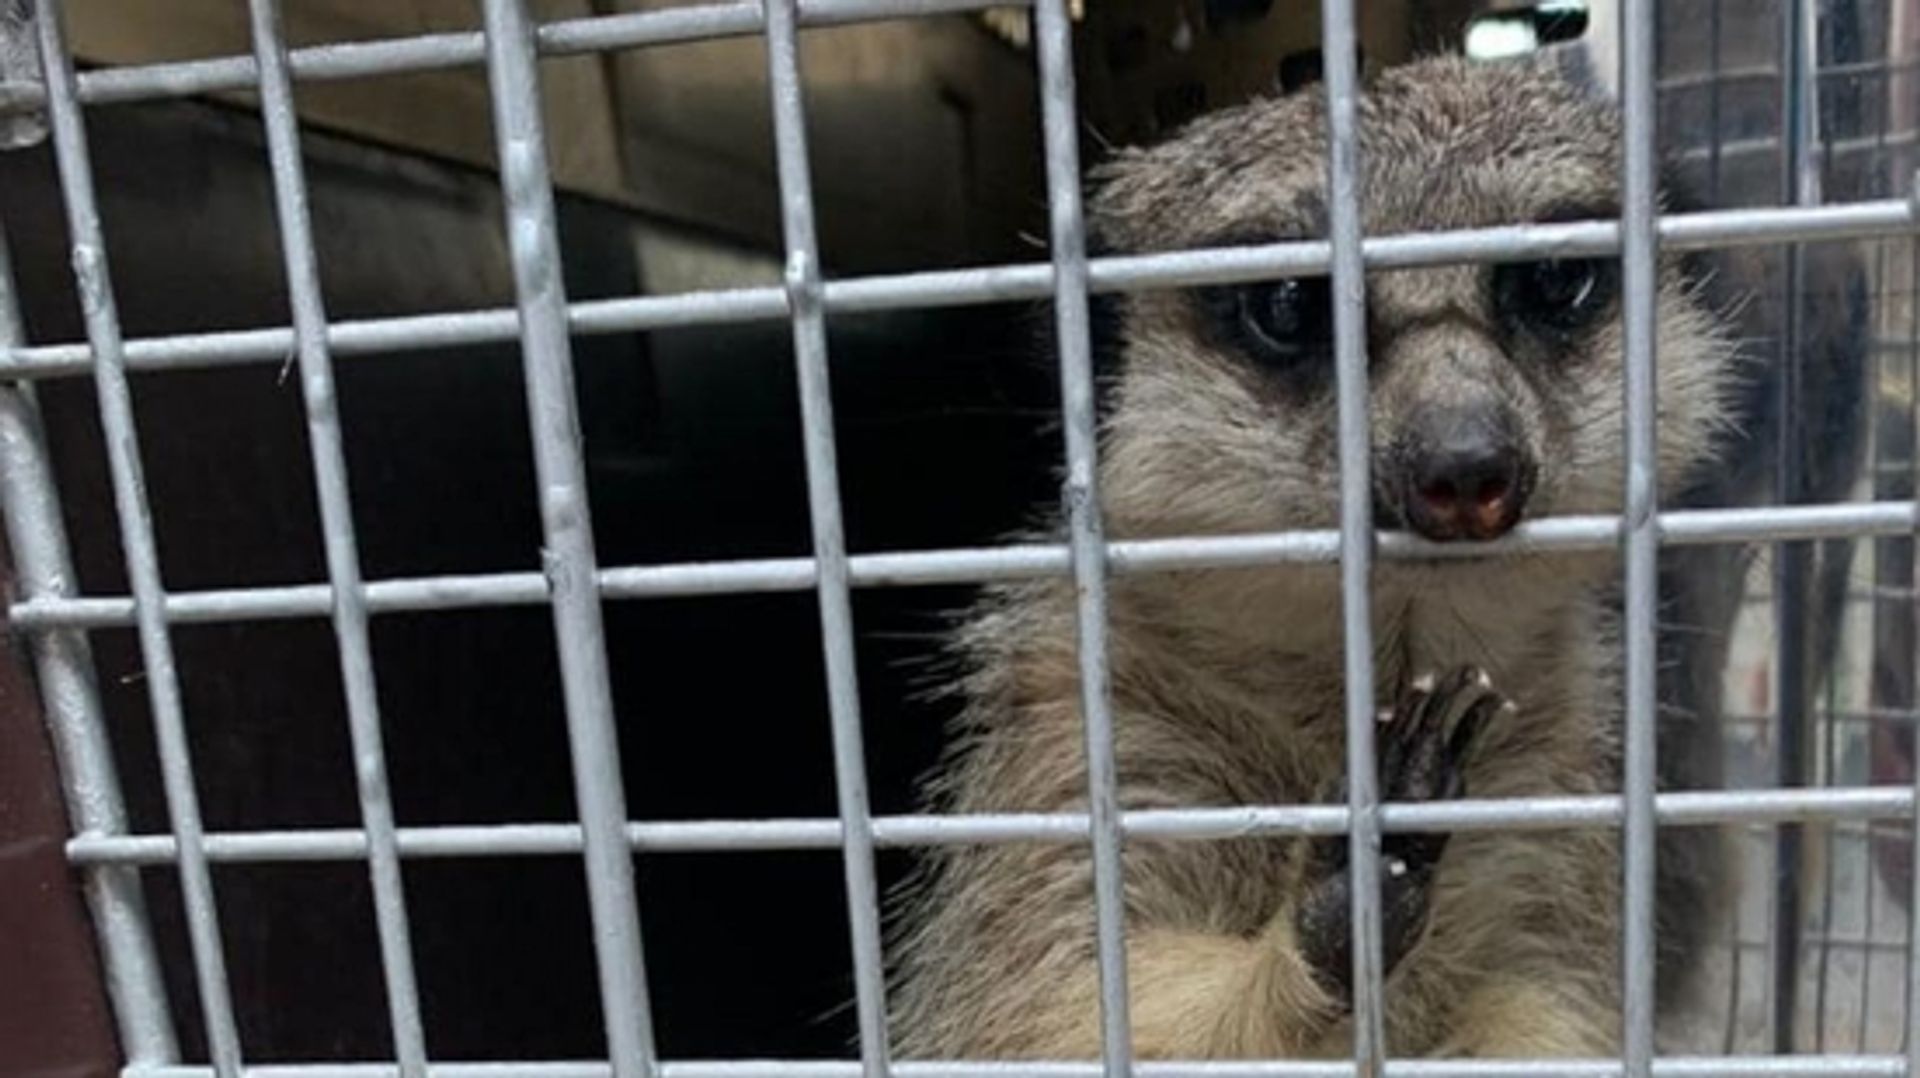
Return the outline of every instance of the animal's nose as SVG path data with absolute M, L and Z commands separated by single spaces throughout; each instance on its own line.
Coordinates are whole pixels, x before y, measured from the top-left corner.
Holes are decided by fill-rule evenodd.
M 1410 526 L 1421 535 L 1434 541 L 1491 540 L 1509 531 L 1519 519 L 1531 486 L 1528 458 L 1500 424 L 1469 416 L 1450 416 L 1429 428 L 1435 436 L 1420 440 L 1426 443 L 1414 450 L 1403 496 L 1405 516 Z

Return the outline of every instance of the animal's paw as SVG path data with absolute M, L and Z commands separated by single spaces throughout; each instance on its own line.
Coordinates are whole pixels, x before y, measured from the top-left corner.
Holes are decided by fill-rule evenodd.
M 1465 762 L 1479 734 L 1496 714 L 1513 706 L 1493 688 L 1489 675 L 1475 667 L 1460 667 L 1442 676 L 1418 677 L 1391 710 L 1382 712 L 1376 743 L 1379 797 L 1385 802 L 1454 799 L 1465 795 Z M 1302 953 L 1321 985 L 1343 1003 L 1350 1000 L 1352 969 L 1351 900 L 1348 839 L 1342 835 L 1312 840 L 1295 928 Z M 1381 851 L 1381 905 L 1384 972 L 1390 972 L 1418 940 L 1426 924 L 1434 874 L 1449 837 L 1445 833 L 1402 833 L 1383 835 Z M 1345 801 L 1346 782 L 1338 785 L 1337 799 Z

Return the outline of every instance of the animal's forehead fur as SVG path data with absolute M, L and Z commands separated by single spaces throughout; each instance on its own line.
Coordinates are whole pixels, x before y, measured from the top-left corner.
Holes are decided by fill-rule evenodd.
M 1616 120 L 1606 106 L 1582 98 L 1558 76 L 1528 63 L 1488 64 L 1443 57 L 1391 69 L 1365 88 L 1360 105 L 1363 216 L 1368 233 L 1476 227 L 1581 211 L 1606 213 L 1615 200 L 1618 169 Z M 1098 188 L 1091 205 L 1096 234 L 1110 248 L 1139 251 L 1323 235 L 1326 180 L 1324 98 L 1318 88 L 1288 96 L 1262 99 L 1201 118 L 1161 145 L 1122 152 L 1094 174 Z

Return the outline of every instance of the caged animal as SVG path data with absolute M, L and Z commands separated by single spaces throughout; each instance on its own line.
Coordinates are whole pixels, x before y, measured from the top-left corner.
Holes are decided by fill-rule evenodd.
M 1623 486 L 1623 348 L 1617 259 L 1566 259 L 1372 272 L 1366 283 L 1374 510 L 1380 529 L 1407 529 L 1436 542 L 1495 539 L 1529 516 L 1619 511 Z M 1382 561 L 1373 582 L 1381 795 L 1390 800 L 1592 794 L 1619 790 L 1621 717 L 1614 554 L 1516 553 L 1487 558 Z M 1329 282 L 1303 278 L 1126 296 L 1113 314 L 1099 476 L 1110 536 L 1146 537 L 1335 527 L 1339 505 Z M 1342 629 L 1336 567 L 1290 566 L 1130 575 L 1111 581 L 1111 688 L 1121 805 L 1130 809 L 1332 801 L 1344 797 Z M 1482 1057 L 1613 1055 L 1619 1050 L 1621 878 L 1612 829 L 1385 836 L 1383 884 L 1387 1045 L 1394 1054 Z M 1350 1051 L 1350 941 L 1344 837 L 1129 842 L 1123 854 L 1134 1050 L 1146 1058 L 1314 1057 Z M 891 1019 L 899 1053 L 908 1058 L 1093 1058 L 1100 1048 L 1089 851 L 1082 845 L 1012 844 L 934 850 L 893 915 Z M 1375 234 L 1618 216 L 1618 117 L 1540 67 L 1439 58 L 1384 72 L 1360 101 L 1364 228 Z M 1099 171 L 1089 219 L 1103 250 L 1138 252 L 1319 237 L 1326 227 L 1323 96 L 1313 89 L 1204 116 L 1161 145 L 1121 152 Z M 962 715 L 929 797 L 952 812 L 1085 811 L 1072 585 L 1034 580 L 992 590 L 956 635 Z M 1670 489 L 1720 450 L 1736 375 L 1735 353 L 1687 265 L 1666 255 L 1658 271 L 1660 482 Z M 1662 907 L 1702 910 L 1712 857 L 1663 856 Z M 1662 923 L 1663 994 L 1685 967 L 1685 926 Z

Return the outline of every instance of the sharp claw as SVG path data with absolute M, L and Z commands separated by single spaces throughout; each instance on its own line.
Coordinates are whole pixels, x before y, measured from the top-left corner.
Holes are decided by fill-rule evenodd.
M 1433 699 L 1426 705 L 1442 713 L 1450 711 L 1462 695 L 1484 691 L 1487 676 L 1480 668 L 1473 666 L 1460 666 L 1453 669 L 1436 681 L 1432 694 Z
M 1518 711 L 1512 701 L 1496 696 L 1488 696 L 1476 701 L 1462 712 L 1446 744 L 1447 766 L 1453 769 L 1461 769 L 1467 754 L 1485 726 L 1495 714 L 1510 714 Z

